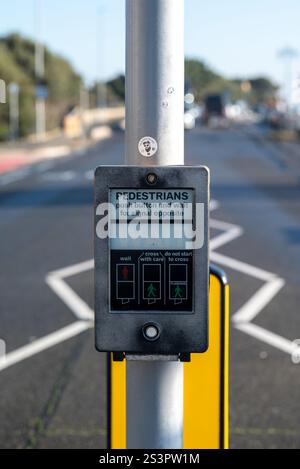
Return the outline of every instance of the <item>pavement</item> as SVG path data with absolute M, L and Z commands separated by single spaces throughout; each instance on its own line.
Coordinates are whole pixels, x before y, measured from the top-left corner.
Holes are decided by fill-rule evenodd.
M 60 158 L 82 150 L 94 145 L 96 141 L 101 141 L 111 137 L 112 133 L 111 127 L 107 125 L 103 125 L 92 129 L 90 137 L 81 136 L 76 138 L 70 138 L 66 136 L 59 130 L 52 131 L 47 133 L 44 138 L 37 140 L 35 136 L 15 142 L 1 143 L 0 148 L 0 175 L 6 173 L 41 162 L 45 162 L 49 160 Z
M 58 159 L 40 162 L 0 176 L 0 230 L 1 252 L 0 287 L 0 338 L 5 341 L 7 350 L 6 362 L 0 362 L 1 412 L 0 448 L 104 448 L 106 441 L 106 356 L 95 352 L 92 325 L 93 295 L 93 169 L 99 164 L 118 164 L 122 162 L 124 150 L 124 135 L 117 131 L 112 138 Z M 299 316 L 300 224 L 300 145 L 292 142 L 274 142 L 265 140 L 257 129 L 233 127 L 227 130 L 197 128 L 186 134 L 186 163 L 191 164 L 206 164 L 211 170 L 213 206 L 211 229 L 212 249 L 211 260 L 227 272 L 231 286 L 230 391 L 230 448 L 296 448 L 300 446 L 300 415 L 299 400 L 300 366 L 292 363 L 293 341 L 300 338 Z

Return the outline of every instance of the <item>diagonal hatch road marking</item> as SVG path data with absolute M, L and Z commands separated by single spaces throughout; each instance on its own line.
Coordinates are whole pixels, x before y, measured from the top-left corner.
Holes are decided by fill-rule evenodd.
M 235 328 L 255 338 L 288 354 L 292 354 L 295 349 L 294 342 L 257 325 L 252 323 L 253 319 L 269 304 L 285 285 L 285 281 L 275 274 L 231 257 L 215 252 L 215 250 L 242 236 L 244 232 L 240 226 L 218 220 L 210 219 L 210 227 L 222 232 L 210 241 L 210 247 L 211 251 L 210 258 L 213 262 L 265 282 L 262 286 L 232 316 L 232 321 Z M 75 336 L 93 327 L 94 312 L 84 300 L 66 283 L 66 278 L 94 269 L 94 260 L 92 259 L 49 273 L 46 277 L 45 282 L 73 313 L 77 320 L 69 325 L 7 354 L 0 362 L 0 371 L 5 369 Z M 210 207 L 212 211 L 219 208 L 219 203 L 213 199 Z

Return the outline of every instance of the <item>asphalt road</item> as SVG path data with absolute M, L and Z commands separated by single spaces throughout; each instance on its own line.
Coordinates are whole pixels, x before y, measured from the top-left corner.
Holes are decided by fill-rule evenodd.
M 93 204 L 92 171 L 99 163 L 117 164 L 123 161 L 123 133 L 116 133 L 113 137 L 84 152 L 48 164 L 40 163 L 26 170 L 13 173 L 10 179 L 0 176 L 0 240 L 1 244 L 0 293 L 0 336 L 5 342 L 12 365 L 0 372 L 0 448 L 104 448 L 106 439 L 106 417 L 105 356 L 94 352 L 93 333 L 88 321 L 90 311 L 87 307 L 75 312 L 63 302 L 46 281 L 49 272 L 53 272 L 92 308 L 93 304 L 93 274 L 89 264 L 81 264 L 93 258 Z M 196 129 L 186 135 L 186 160 L 188 164 L 206 164 L 211 170 L 213 199 L 218 202 L 212 214 L 212 260 L 226 270 L 231 285 L 230 420 L 230 447 L 235 448 L 295 448 L 300 446 L 300 408 L 299 403 L 300 365 L 293 364 L 290 353 L 293 341 L 300 338 L 299 302 L 300 242 L 300 144 L 268 142 L 257 128 L 246 127 L 227 130 Z M 60 269 L 78 264 L 82 267 L 67 272 Z M 47 348 L 46 336 L 52 346 Z M 75 315 L 86 314 L 86 319 Z

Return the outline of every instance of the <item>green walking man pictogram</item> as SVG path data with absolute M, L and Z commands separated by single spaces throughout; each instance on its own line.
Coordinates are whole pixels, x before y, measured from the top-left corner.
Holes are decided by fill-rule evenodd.
M 175 299 L 182 299 L 183 297 L 183 290 L 178 284 L 175 289 Z
M 157 297 L 156 292 L 157 290 L 152 283 L 151 283 L 147 290 L 148 299 L 149 298 L 155 298 Z

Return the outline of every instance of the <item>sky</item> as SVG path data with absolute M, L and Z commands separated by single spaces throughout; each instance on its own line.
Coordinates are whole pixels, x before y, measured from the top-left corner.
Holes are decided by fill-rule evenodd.
M 185 0 L 185 47 L 187 56 L 202 59 L 214 69 L 229 78 L 237 77 L 244 78 L 264 75 L 274 79 L 278 84 L 284 79 L 284 67 L 277 55 L 278 51 L 284 47 L 289 46 L 300 51 L 300 0 Z M 124 72 L 125 62 L 125 0 L 0 0 L 0 36 L 13 32 L 19 32 L 32 38 L 39 37 L 54 51 L 66 57 L 83 76 L 88 84 L 97 79 L 107 79 Z M 42 6 L 42 16 L 36 14 L 36 5 L 39 1 Z M 300 56 L 295 60 L 294 67 L 300 72 Z M 43 21 L 37 21 L 38 16 Z

